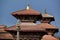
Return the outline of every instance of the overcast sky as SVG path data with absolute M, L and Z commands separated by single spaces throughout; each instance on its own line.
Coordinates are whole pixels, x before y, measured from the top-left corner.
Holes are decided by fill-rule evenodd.
M 42 13 L 44 13 L 44 9 L 46 8 L 48 13 L 49 14 L 54 16 L 55 17 L 55 21 L 51 23 L 53 24 L 52 25 L 58 26 L 56 27 L 60 29 L 60 0 L 0 0 L 0 25 L 4 25 L 11 26 L 16 24 L 17 19 L 12 16 L 11 13 L 18 10 L 25 9 L 28 3 L 29 5 L 30 3 L 30 8 L 38 11 Z M 60 34 L 59 32 L 57 35 L 58 37 Z

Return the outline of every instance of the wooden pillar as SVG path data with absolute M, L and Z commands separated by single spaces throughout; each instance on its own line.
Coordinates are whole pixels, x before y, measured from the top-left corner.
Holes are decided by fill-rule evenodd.
M 18 18 L 16 26 L 17 32 L 17 36 L 16 40 L 19 40 L 20 39 L 19 35 L 20 37 L 19 31 L 20 33 L 20 20 Z
M 19 35 L 20 37 L 19 32 L 20 29 L 18 25 L 17 30 L 17 39 L 15 40 L 19 40 Z

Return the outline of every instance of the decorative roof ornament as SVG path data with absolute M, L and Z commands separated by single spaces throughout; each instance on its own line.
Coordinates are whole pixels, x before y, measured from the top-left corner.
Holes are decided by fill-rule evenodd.
M 45 13 L 41 15 L 44 17 L 55 17 L 53 16 L 48 14 L 45 8 L 44 12 Z
M 44 11 L 45 14 L 47 14 L 46 9 Z
M 30 5 L 28 4 L 26 8 L 28 11 L 30 9 Z

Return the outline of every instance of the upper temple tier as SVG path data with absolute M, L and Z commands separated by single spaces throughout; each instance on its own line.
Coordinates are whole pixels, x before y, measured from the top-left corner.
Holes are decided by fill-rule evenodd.
M 42 16 L 40 13 L 41 12 L 36 11 L 32 9 L 31 10 L 29 4 L 25 9 L 17 11 L 12 13 L 12 15 L 18 19 L 20 19 L 22 21 L 28 22 L 26 21 L 30 22 L 28 21 L 33 22 L 37 20 L 40 20 Z
M 46 9 L 43 15 L 42 13 L 42 17 L 41 22 L 44 23 L 49 23 L 53 21 L 55 21 L 54 16 L 50 15 L 46 12 Z

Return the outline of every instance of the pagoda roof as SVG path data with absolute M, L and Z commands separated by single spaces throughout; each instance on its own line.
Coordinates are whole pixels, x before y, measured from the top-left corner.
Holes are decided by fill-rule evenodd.
M 37 28 L 38 27 L 34 24 L 30 25 L 32 24 L 27 25 L 25 24 L 22 25 L 21 23 L 20 27 L 20 31 L 25 31 L 23 32 L 28 31 L 37 31 L 42 32 L 40 31 L 45 31 L 45 29 Z M 16 31 L 17 30 L 16 27 L 17 29 L 16 25 L 9 27 L 5 30 L 15 30 Z
M 0 25 L 0 29 L 5 28 L 7 28 L 3 25 Z
M 7 32 L 5 31 L 6 27 L 4 25 L 0 25 L 0 32 Z
M 11 34 L 10 34 L 5 30 L 6 28 L 6 26 L 2 25 L 0 25 L 0 39 L 12 39 L 13 38 Z
M 51 25 L 47 23 L 40 23 L 42 24 L 32 25 L 20 25 L 20 31 L 46 31 L 46 29 L 58 29 L 56 27 Z M 14 26 L 12 26 L 6 29 L 7 30 L 15 30 L 16 32 L 16 25 Z
M 59 40 L 59 39 L 51 35 L 44 35 L 41 40 Z
M 30 9 L 31 10 L 22 9 L 24 10 L 20 10 L 12 13 L 12 15 L 40 15 L 40 12 Z
M 40 12 L 37 11 L 29 8 L 31 7 L 29 5 L 25 8 L 27 9 L 20 10 L 12 13 L 12 15 L 40 15 Z
M 49 13 L 46 13 L 42 14 L 42 17 L 50 18 L 54 18 L 54 16 L 47 14 Z
M 38 24 L 37 27 L 48 29 L 56 29 L 58 28 L 50 24 L 46 23 L 40 23 L 42 24 Z
M 9 33 L 3 33 L 1 34 L 0 32 L 0 39 L 13 39 L 13 36 Z
M 54 18 L 54 16 L 48 14 L 45 8 L 44 13 L 43 15 L 42 13 L 42 17 L 50 18 Z

